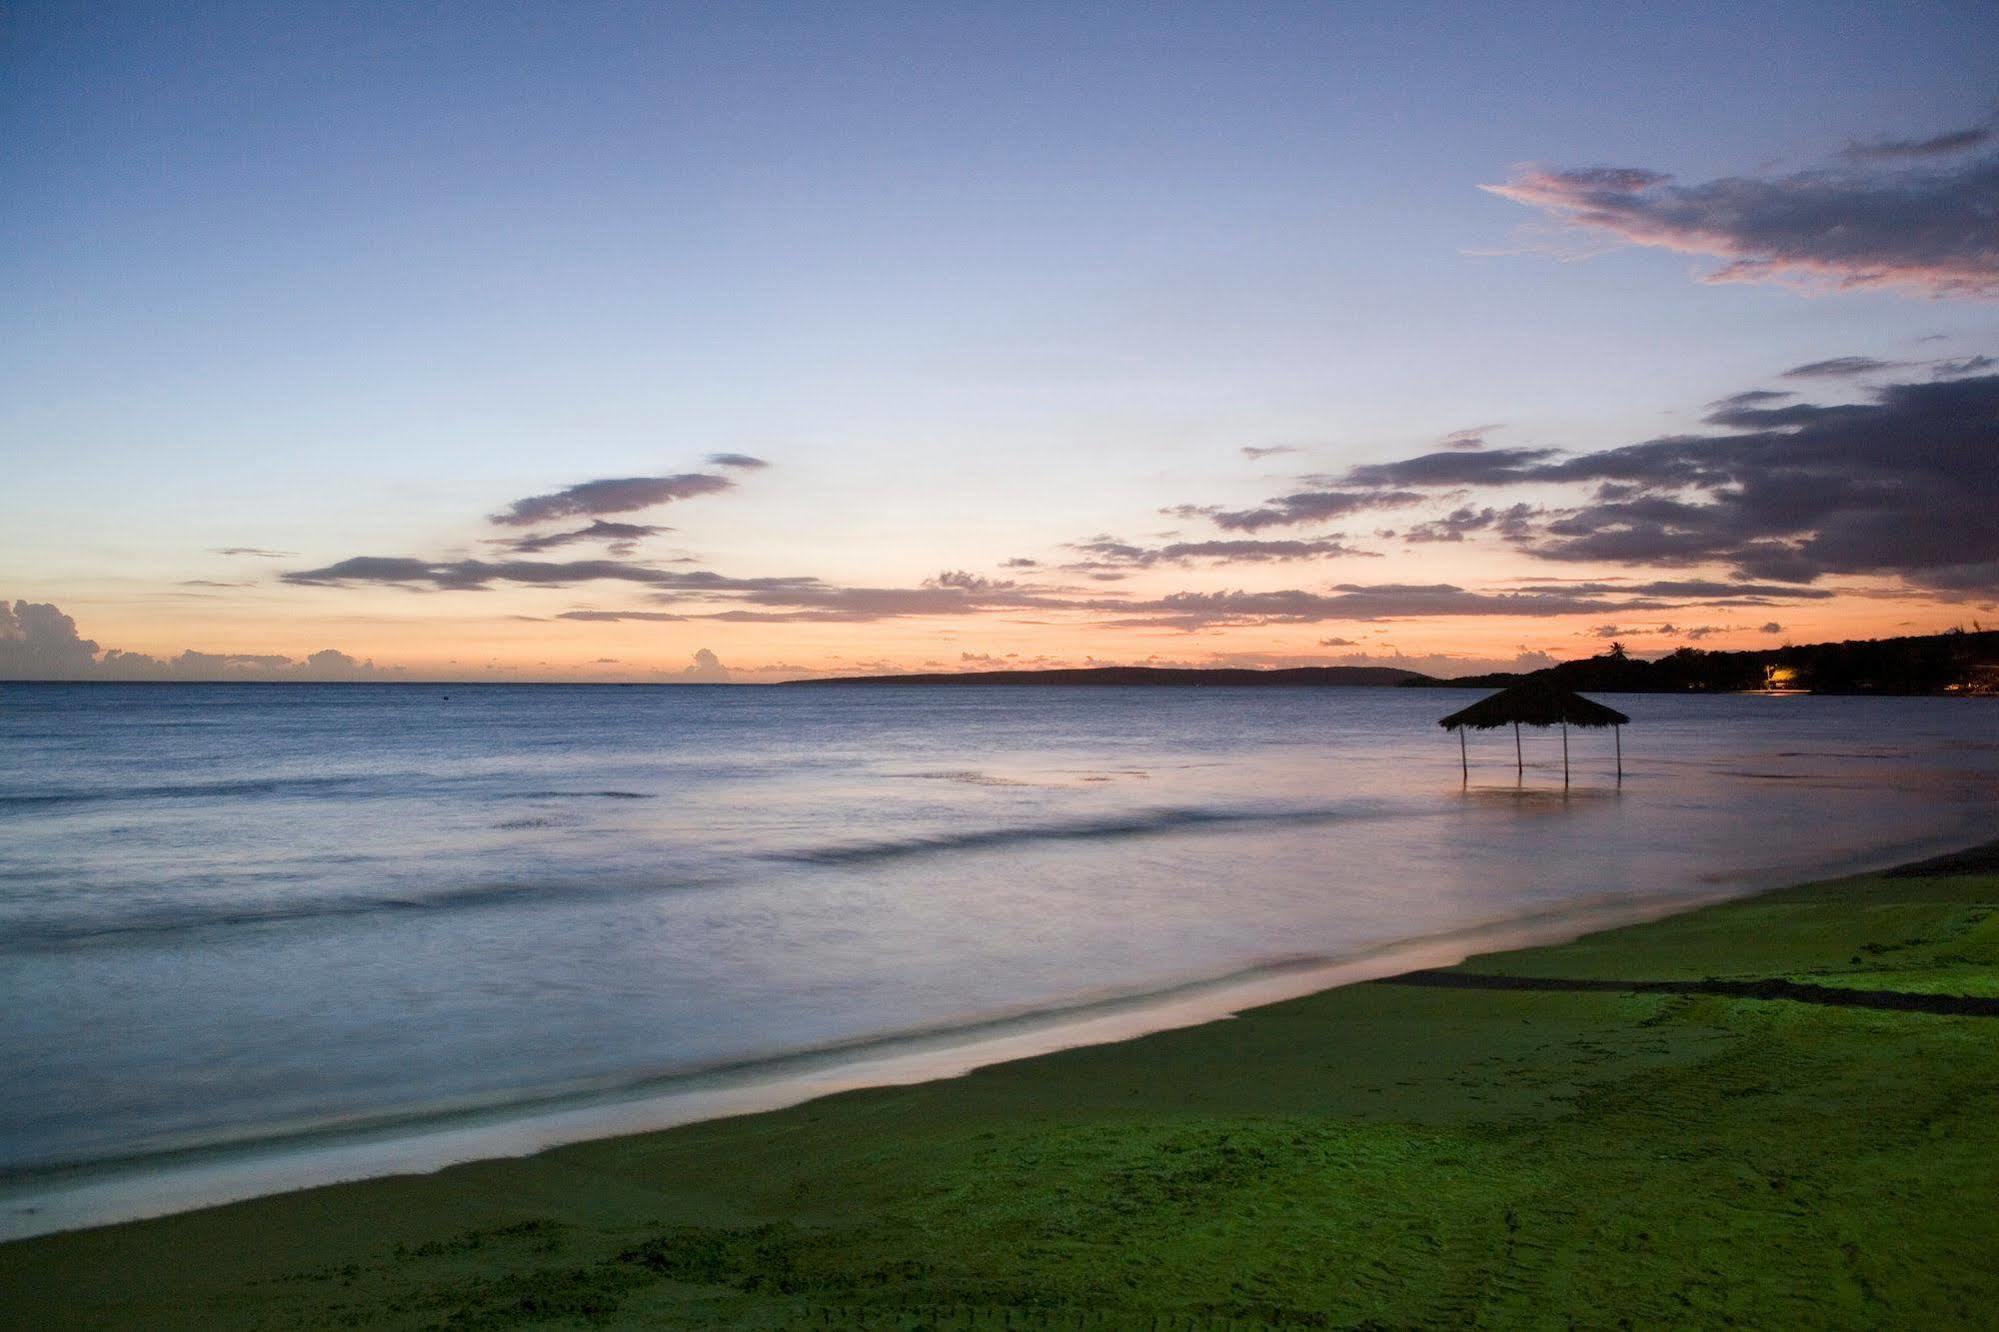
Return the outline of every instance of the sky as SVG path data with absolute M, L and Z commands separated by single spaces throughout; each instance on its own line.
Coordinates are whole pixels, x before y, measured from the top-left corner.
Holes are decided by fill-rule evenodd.
M 1587 656 L 1618 640 L 1636 654 L 1936 631 L 1999 613 L 1999 11 L 1988 3 L 1576 5 L 61 4 L 12 1 L 0 21 L 0 678 L 337 678 L 765 681 L 824 674 L 1098 664 L 1392 664 L 1451 675 Z

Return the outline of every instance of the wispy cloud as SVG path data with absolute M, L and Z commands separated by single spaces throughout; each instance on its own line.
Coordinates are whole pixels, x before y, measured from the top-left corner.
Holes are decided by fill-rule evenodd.
M 1284 540 L 1235 539 L 1172 542 L 1156 546 L 1142 546 L 1106 534 L 1069 546 L 1087 557 L 1063 567 L 1080 571 L 1100 569 L 1141 569 L 1164 565 L 1188 566 L 1196 563 L 1227 564 L 1254 564 L 1337 558 L 1349 556 L 1374 557 L 1376 553 L 1347 544 L 1342 533 L 1320 537 Z
M 1541 212 L 1567 229 L 1620 243 L 1707 256 L 1723 261 L 1702 279 L 1709 282 L 1783 282 L 1840 289 L 1899 288 L 1934 297 L 1991 297 L 1999 292 L 1999 154 L 1986 154 L 1956 164 L 1885 168 L 1856 162 L 1770 177 L 1732 177 L 1685 185 L 1664 172 L 1630 167 L 1522 168 L 1504 183 L 1480 187 Z M 1864 160 L 1926 158 L 1986 143 L 1981 129 L 1930 140 L 1883 144 L 1859 155 Z
M 641 539 L 675 530 L 666 526 L 623 523 L 597 520 L 582 528 L 501 540 L 494 543 L 513 553 L 532 554 L 580 542 L 605 541 L 610 555 L 621 556 L 632 554 Z
M 731 489 L 735 483 L 726 477 L 703 473 L 685 473 L 668 476 L 613 478 L 590 481 L 516 501 L 506 510 L 491 517 L 495 524 L 506 526 L 525 526 L 554 519 L 587 517 L 644 510 L 674 501 Z
M 1171 516 L 1184 519 L 1206 518 L 1225 530 L 1253 532 L 1276 526 L 1289 526 L 1325 521 L 1365 510 L 1401 507 L 1420 502 L 1427 497 L 1414 491 L 1399 493 L 1374 489 L 1366 490 L 1319 490 L 1298 492 L 1273 499 L 1259 508 L 1229 511 L 1217 506 L 1179 505 L 1162 511 Z
M 299 586 L 351 586 L 375 584 L 439 590 L 482 590 L 497 583 L 560 587 L 595 581 L 621 581 L 668 589 L 710 591 L 745 591 L 813 585 L 817 580 L 809 578 L 732 578 L 706 571 L 669 570 L 642 563 L 613 559 L 544 562 L 521 560 L 499 561 L 462 560 L 432 561 L 409 557 L 359 556 L 320 568 L 285 572 L 280 581 Z
M 1707 405 L 1714 411 L 1730 411 L 1745 408 L 1761 408 L 1794 397 L 1792 392 L 1761 389 L 1752 389 L 1726 396 Z
M 1446 448 L 1457 450 L 1477 450 L 1485 447 L 1487 437 L 1493 432 L 1503 428 L 1503 423 L 1494 422 L 1465 428 L 1447 433 L 1437 441 Z
M 1791 379 L 1825 379 L 1857 377 L 1902 367 L 1906 363 L 1882 360 L 1867 356 L 1849 355 L 1805 363 L 1783 371 L 1781 377 Z
M 612 623 L 629 621 L 646 622 L 686 622 L 689 616 L 668 612 L 637 610 L 571 610 L 558 613 L 555 619 L 582 622 Z
M 1227 627 L 1444 617 L 1499 616 L 1542 617 L 1657 608 L 1655 601 L 1568 591 L 1480 592 L 1452 584 L 1348 584 L 1322 592 L 1301 589 L 1183 592 L 1120 607 L 1120 617 L 1109 622 L 1129 627 L 1161 627 L 1195 631 Z
M 1951 378 L 1989 373 L 1999 368 L 1999 360 L 1989 355 L 1974 355 L 1961 358 L 1943 360 L 1931 363 L 1931 373 L 1934 378 Z
M 1886 139 L 1869 142 L 1853 142 L 1841 151 L 1841 156 L 1850 160 L 1867 161 L 1915 159 L 1950 155 L 1980 147 L 1993 140 L 1994 132 L 1990 126 L 1981 125 L 1943 133 L 1923 139 Z

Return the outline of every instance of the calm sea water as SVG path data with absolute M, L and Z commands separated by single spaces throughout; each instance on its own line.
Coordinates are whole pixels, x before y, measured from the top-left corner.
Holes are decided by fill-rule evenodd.
M 1630 696 L 1620 785 L 1607 732 L 1573 733 L 1574 785 L 1563 794 L 1558 736 L 1529 734 L 1525 782 L 1516 782 L 1510 733 L 1473 736 L 1470 787 L 1436 718 L 1476 696 L 1448 691 L 1364 690 L 0 685 L 0 1169 L 19 1179 L 51 1167 L 579 1091 L 1169 986 L 1303 957 L 1347 958 L 1390 943 L 1575 907 L 1763 885 L 1993 837 L 1999 812 L 1999 707 L 1946 700 Z

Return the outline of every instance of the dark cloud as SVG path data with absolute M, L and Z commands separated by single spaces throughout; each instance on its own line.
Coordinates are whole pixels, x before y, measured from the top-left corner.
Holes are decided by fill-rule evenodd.
M 1164 511 L 1176 517 L 1206 517 L 1223 529 L 1252 532 L 1275 526 L 1287 526 L 1323 521 L 1364 510 L 1399 507 L 1419 502 L 1427 497 L 1417 493 L 1376 490 L 1317 490 L 1296 493 L 1271 500 L 1265 506 L 1251 510 L 1227 511 L 1211 506 L 1180 506 Z
M 609 543 L 606 548 L 612 555 L 621 556 L 632 554 L 639 540 L 675 530 L 667 526 L 624 523 L 595 520 L 585 527 L 571 530 L 501 540 L 494 543 L 514 553 L 533 554 L 575 543 L 601 540 Z
M 1759 632 L 1770 634 L 1779 633 L 1783 632 L 1784 627 L 1781 623 L 1774 621 L 1770 621 L 1763 624 L 1759 627 Z
M 947 570 L 924 582 L 925 588 L 950 588 L 968 592 L 981 593 L 1005 591 L 1018 586 L 1012 580 L 996 580 L 962 570 Z
M 728 478 L 703 473 L 689 473 L 665 476 L 600 479 L 573 485 L 561 490 L 516 501 L 504 512 L 493 515 L 491 521 L 502 526 L 524 526 L 555 519 L 585 517 L 642 510 L 670 502 L 731 489 L 735 483 Z
M 1579 581 L 1524 584 L 1513 590 L 1534 593 L 1608 596 L 1612 595 L 1664 599 L 1709 605 L 1757 600 L 1824 600 L 1839 595 L 1831 590 L 1794 585 L 1693 579 L 1637 582 Z
M 1507 448 L 1467 452 L 1434 452 L 1398 462 L 1354 467 L 1344 477 L 1346 484 L 1368 487 L 1401 486 L 1441 487 L 1446 486 L 1502 484 L 1534 478 L 1533 474 L 1559 451 L 1545 448 Z
M 1455 585 L 1341 584 L 1326 590 L 1179 592 L 1152 599 L 1103 598 L 1025 588 L 952 572 L 912 588 L 876 588 L 818 585 L 726 591 L 733 608 L 685 612 L 686 619 L 760 623 L 861 623 L 893 618 L 969 615 L 996 610 L 1026 609 L 1088 615 L 1113 628 L 1161 627 L 1186 630 L 1247 625 L 1379 620 L 1440 616 L 1548 616 L 1671 609 L 1689 599 L 1654 594 L 1647 585 L 1553 585 L 1479 593 Z M 563 613 L 562 619 L 595 621 L 662 619 L 658 612 L 581 610 Z M 1687 583 L 1700 592 L 1708 585 Z
M 21 680 L 356 680 L 380 678 L 391 674 L 336 650 L 325 649 L 299 661 L 276 654 L 214 654 L 189 650 L 169 659 L 115 649 L 101 650 L 97 642 L 80 637 L 73 619 L 50 603 L 0 602 L 0 679 Z
M 214 553 L 229 556 L 246 556 L 262 558 L 291 558 L 295 556 L 295 552 L 275 550 L 257 547 L 241 546 L 214 548 Z
M 480 590 L 497 583 L 561 587 L 589 581 L 623 581 L 666 589 L 721 592 L 809 586 L 818 581 L 810 578 L 774 578 L 736 579 L 704 571 L 676 571 L 615 559 L 552 562 L 517 560 L 488 562 L 479 560 L 431 561 L 407 557 L 360 556 L 317 569 L 281 573 L 281 581 L 298 586 L 348 586 L 378 584 L 441 590 Z
M 1816 361 L 1799 365 L 1782 372 L 1782 378 L 1799 379 L 1849 378 L 1902 367 L 1905 363 L 1881 360 L 1865 356 L 1851 355 Z
M 561 620 L 588 622 L 616 622 L 631 621 L 654 622 L 684 622 L 691 618 L 686 615 L 668 612 L 637 610 L 604 611 L 588 610 L 572 610 L 558 613 L 555 618 Z
M 1503 423 L 1488 423 L 1451 432 L 1441 437 L 1438 442 L 1448 449 L 1461 450 L 1476 450 L 1485 447 L 1485 437 L 1492 432 L 1503 428 Z
M 1271 446 L 1267 447 L 1243 446 L 1239 451 L 1245 457 L 1253 461 L 1276 455 L 1292 454 L 1299 451 L 1293 446 Z
M 1739 410 L 1715 415 L 1740 433 L 1660 440 L 1566 460 L 1555 470 L 1572 480 L 1604 475 L 1633 478 L 1678 492 L 1568 510 L 1523 545 L 1542 558 L 1678 565 L 1725 562 L 1749 577 L 1803 583 L 1828 574 L 1894 575 L 1931 588 L 1971 590 L 1998 585 L 1999 514 L 1999 375 L 1885 386 L 1869 403 Z
M 475 590 L 500 585 L 563 587 L 601 581 L 640 587 L 657 609 L 640 612 L 580 609 L 563 613 L 568 620 L 684 618 L 777 623 L 858 623 L 908 617 L 972 617 L 997 611 L 1092 620 L 1111 627 L 1194 629 L 1246 625 L 1468 616 L 1626 615 L 1690 607 L 1782 606 L 1835 595 L 1810 583 L 1828 574 L 1890 575 L 1946 595 L 1978 594 L 1999 584 L 1999 376 L 1885 385 L 1866 401 L 1828 406 L 1743 398 L 1714 417 L 1723 429 L 1576 454 L 1533 448 L 1441 453 L 1359 468 L 1319 489 L 1275 499 L 1252 517 L 1207 506 L 1186 509 L 1226 528 L 1301 522 L 1307 512 L 1407 506 L 1470 486 L 1579 487 L 1594 497 L 1572 504 L 1460 505 L 1405 530 L 1412 541 L 1451 541 L 1485 533 L 1543 559 L 1697 571 L 1681 578 L 1557 580 L 1484 591 L 1447 584 L 1343 584 L 1327 589 L 1184 591 L 1152 599 L 1022 583 L 949 569 L 913 587 L 847 587 L 808 577 L 741 578 L 625 560 L 443 560 L 366 556 L 281 575 L 288 583 L 311 586 L 395 585 L 417 590 Z M 1139 544 L 1108 536 L 1077 544 L 1090 580 L 1114 583 L 1132 570 L 1206 563 L 1262 563 L 1356 554 L 1337 533 L 1286 540 L 1240 538 Z M 1736 576 L 1714 579 L 1700 570 L 1730 566 Z
M 1021 557 L 1007 559 L 1003 562 L 1002 567 L 1012 569 L 1031 569 L 1040 567 L 1040 562 L 1034 559 Z
M 1327 593 L 1304 590 L 1184 592 L 1149 601 L 1115 606 L 1120 617 L 1107 622 L 1121 627 L 1164 627 L 1191 631 L 1234 626 L 1498 615 L 1538 617 L 1664 608 L 1658 603 L 1579 594 L 1570 591 L 1481 593 L 1450 584 L 1338 584 Z
M 1413 525 L 1403 532 L 1403 541 L 1414 543 L 1463 542 L 1467 533 L 1491 530 L 1506 538 L 1517 540 L 1529 536 L 1532 521 L 1541 511 L 1522 502 L 1504 509 L 1462 507 L 1439 519 Z
M 1723 266 L 1704 277 L 1709 282 L 1799 282 L 1844 289 L 1899 287 L 1938 297 L 1983 297 L 1999 293 L 1999 154 L 1988 154 L 1958 164 L 1920 168 L 1821 168 L 1779 177 L 1731 177 L 1687 186 L 1660 172 L 1630 168 L 1522 169 L 1504 184 L 1481 187 L 1546 214 L 1566 227 L 1629 244 L 1720 258 Z
M 708 455 L 706 461 L 712 465 L 744 470 L 754 470 L 766 468 L 770 465 L 766 460 L 742 453 L 722 452 Z
M 1351 556 L 1375 557 L 1375 553 L 1347 545 L 1339 534 L 1322 537 L 1287 540 L 1236 539 L 1169 543 L 1157 547 L 1140 546 L 1106 535 L 1069 545 L 1090 558 L 1064 567 L 1075 570 L 1150 568 L 1159 565 L 1187 566 L 1199 562 L 1219 564 L 1266 563 Z
M 1761 408 L 1795 396 L 1793 392 L 1752 389 L 1727 396 L 1709 404 L 1710 410 L 1729 411 L 1747 408 Z
M 1069 601 L 1006 581 L 990 579 L 963 571 L 946 571 L 914 588 L 838 587 L 812 577 L 735 578 L 703 570 L 676 570 L 623 560 L 536 561 L 424 560 L 415 558 L 362 556 L 317 569 L 291 571 L 280 576 L 288 584 L 317 587 L 396 586 L 416 591 L 480 591 L 499 585 L 563 587 L 598 581 L 636 584 L 650 589 L 650 600 L 672 604 L 723 601 L 756 608 L 704 613 L 689 610 L 684 617 L 751 621 L 797 621 L 860 622 L 897 617 L 967 614 L 991 607 L 1068 607 Z M 559 618 L 578 620 L 668 618 L 654 613 L 579 610 L 563 613 Z
M 1016 587 L 1010 583 L 974 579 L 971 585 L 933 579 L 918 587 L 842 587 L 822 585 L 744 590 L 733 595 L 737 601 L 772 609 L 761 612 L 734 613 L 737 618 L 783 618 L 854 622 L 900 617 L 968 615 L 990 608 L 1070 608 L 1072 601 Z
M 1999 367 L 1999 361 L 1992 356 L 1980 354 L 1956 359 L 1944 360 L 1932 363 L 1932 377 L 1937 378 L 1953 378 L 1985 373 Z
M 1591 636 L 1602 639 L 1617 639 L 1638 636 L 1648 636 L 1678 638 L 1697 641 L 1728 631 L 1731 626 L 1714 625 L 1682 626 L 1668 622 L 1649 628 L 1644 626 L 1607 624 L 1593 628 L 1590 632 Z
M 1943 133 L 1926 139 L 1879 140 L 1869 143 L 1851 142 L 1840 154 L 1847 159 L 1861 161 L 1924 158 L 1957 153 L 1982 146 L 1993 138 L 1993 131 L 1988 125 Z
M 1672 436 L 1577 455 L 1539 448 L 1430 453 L 1402 461 L 1354 467 L 1332 489 L 1274 499 L 1265 508 L 1238 513 L 1188 506 L 1179 513 L 1205 516 L 1223 528 L 1252 528 L 1294 521 L 1312 507 L 1338 512 L 1415 503 L 1436 491 L 1531 484 L 1593 486 L 1595 501 L 1568 508 L 1466 506 L 1406 529 L 1405 541 L 1456 541 L 1487 529 L 1540 558 L 1673 568 L 1720 563 L 1763 583 L 1808 583 L 1827 574 L 1891 575 L 1933 590 L 1967 593 L 1999 588 L 1999 435 L 1999 375 L 1968 375 L 1881 386 L 1869 401 L 1839 404 L 1777 403 L 1782 396 L 1756 391 L 1729 398 L 1705 419 L 1728 433 Z

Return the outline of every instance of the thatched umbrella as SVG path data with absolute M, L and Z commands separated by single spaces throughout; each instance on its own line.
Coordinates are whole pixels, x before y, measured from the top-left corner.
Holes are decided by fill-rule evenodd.
M 1565 783 L 1569 781 L 1567 728 L 1571 723 L 1588 728 L 1612 727 L 1617 745 L 1617 772 L 1621 781 L 1621 727 L 1631 719 L 1625 714 L 1587 699 L 1546 679 L 1530 679 L 1439 720 L 1440 727 L 1459 732 L 1461 744 L 1461 766 L 1468 781 L 1468 761 L 1464 733 L 1468 729 L 1487 730 L 1512 725 L 1515 733 L 1517 772 L 1524 772 L 1519 733 L 1521 724 L 1539 727 L 1562 726 Z

